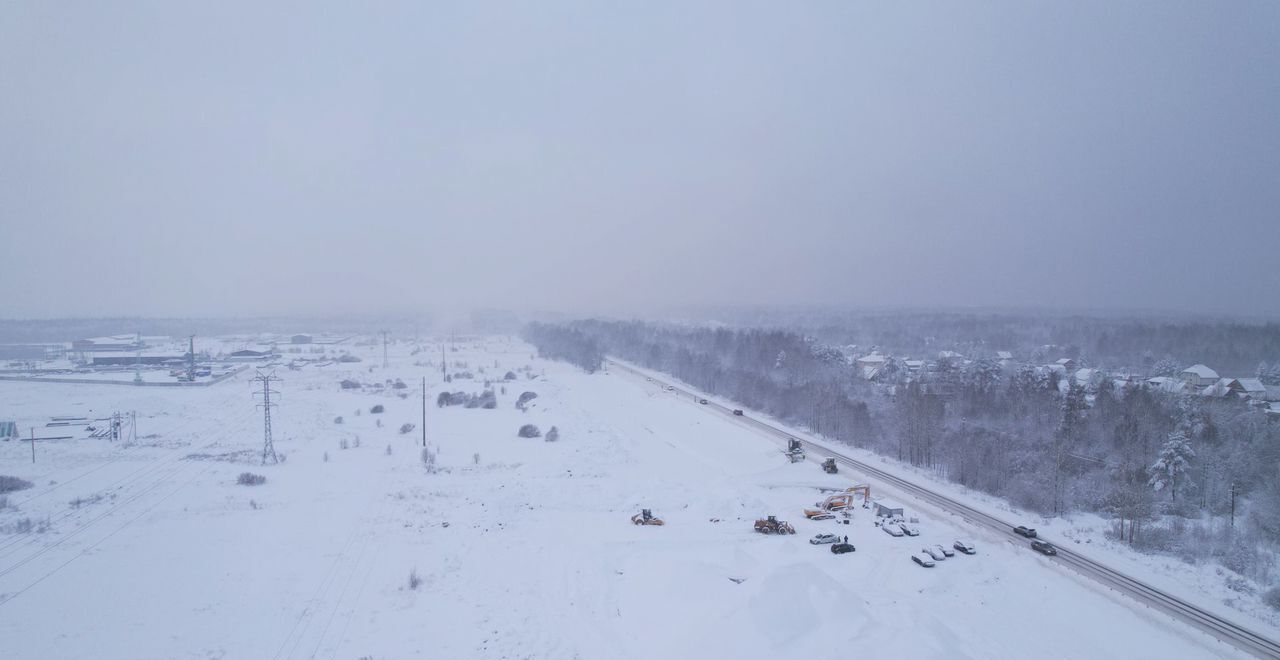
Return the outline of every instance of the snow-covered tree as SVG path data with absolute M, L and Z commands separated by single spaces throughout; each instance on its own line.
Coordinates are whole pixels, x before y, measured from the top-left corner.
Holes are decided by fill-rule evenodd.
M 1159 360 L 1151 367 L 1151 376 L 1174 376 L 1181 372 L 1182 366 L 1176 361 L 1169 357 L 1166 357 Z
M 1190 466 L 1190 460 L 1196 456 L 1185 433 L 1181 431 L 1173 431 L 1161 449 L 1157 460 L 1149 468 L 1150 478 L 1149 483 L 1157 492 L 1169 488 L 1172 501 L 1176 501 L 1177 489 L 1180 482 L 1185 486 L 1189 481 L 1186 476 Z

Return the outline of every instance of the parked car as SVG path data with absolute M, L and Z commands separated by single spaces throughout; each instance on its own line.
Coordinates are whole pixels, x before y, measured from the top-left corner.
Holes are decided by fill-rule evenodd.
M 698 403 L 702 405 L 706 405 L 708 404 L 708 400 L 704 398 L 698 399 Z
M 898 526 L 894 524 L 886 524 L 882 526 L 882 530 L 894 537 L 902 537 L 904 534 Z
M 1031 545 L 1032 549 L 1047 556 L 1054 556 L 1058 554 L 1056 549 L 1050 542 L 1038 540 L 1032 540 Z
M 832 534 L 819 534 L 812 538 L 808 541 L 813 545 L 837 543 L 841 540 L 839 536 Z
M 836 543 L 831 546 L 831 552 L 834 554 L 843 554 L 853 552 L 857 549 L 852 544 L 846 543 Z
M 1036 538 L 1037 534 L 1036 529 L 1023 526 L 1018 526 L 1014 528 L 1014 532 L 1027 538 Z
M 733 415 L 738 416 L 743 416 L 743 411 L 740 409 L 734 409 L 732 412 Z
M 942 551 L 940 546 L 932 545 L 934 546 L 925 546 L 921 552 L 927 555 L 935 561 L 943 561 L 946 557 Z
M 920 533 L 918 529 L 912 525 L 904 522 L 896 523 L 903 533 L 910 537 L 919 536 Z
M 940 552 L 947 558 L 955 557 L 955 553 L 953 549 L 941 544 L 935 544 L 930 547 Z
M 912 554 L 912 560 L 919 565 L 923 567 L 934 567 L 935 563 L 933 559 L 930 555 L 923 553 Z
M 954 542 L 953 547 L 958 551 L 968 555 L 976 554 L 976 548 L 971 541 L 963 540 L 958 540 Z

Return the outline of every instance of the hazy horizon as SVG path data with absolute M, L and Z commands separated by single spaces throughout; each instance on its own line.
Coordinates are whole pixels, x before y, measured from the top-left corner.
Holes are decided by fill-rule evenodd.
M 1280 4 L 1259 2 L 1216 4 L 1181 2 L 1036 4 L 996 2 L 977 5 L 592 4 L 300 6 L 10 3 L 0 7 L 0 80 L 9 102 L 0 105 L 0 318 L 321 315 L 496 307 L 626 317 L 685 307 L 976 308 L 1125 310 L 1264 318 L 1280 317 L 1280 222 Z

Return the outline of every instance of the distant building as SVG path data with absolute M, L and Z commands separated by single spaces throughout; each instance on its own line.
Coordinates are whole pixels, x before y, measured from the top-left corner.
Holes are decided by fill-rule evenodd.
M 996 351 L 996 356 L 997 360 L 1004 362 L 1011 361 L 1013 357 L 1012 353 L 1008 351 Z
M 232 352 L 228 355 L 227 359 L 233 361 L 264 361 L 273 357 L 272 353 L 268 351 L 260 351 L 245 349 Z
M 135 334 L 89 338 L 72 341 L 72 352 L 132 351 L 141 350 L 145 346 Z
M 1267 388 L 1258 378 L 1237 378 L 1228 380 L 1227 386 L 1237 395 L 1260 399 L 1265 399 L 1267 392 Z
M 189 354 L 178 355 L 174 354 L 153 354 L 131 355 L 125 353 L 109 352 L 105 354 L 90 354 L 85 356 L 91 366 L 114 366 L 153 365 L 180 363 L 186 363 L 189 359 Z
M 1056 361 L 1055 364 L 1060 366 L 1067 372 L 1072 372 L 1077 368 L 1078 364 L 1073 358 L 1061 358 Z
M 1179 379 L 1166 376 L 1158 376 L 1147 379 L 1147 384 L 1154 389 L 1165 393 L 1174 394 L 1178 394 L 1186 391 L 1187 387 L 1186 383 Z
M 888 357 L 877 353 L 873 353 L 859 358 L 855 361 L 855 367 L 862 378 L 869 380 L 874 379 L 879 372 L 888 361 Z
M 1215 371 L 1203 364 L 1196 364 L 1184 370 L 1179 374 L 1179 378 L 1189 387 L 1198 388 L 1202 388 L 1216 383 L 1220 377 Z
M 296 334 L 291 337 L 290 342 L 292 344 L 310 344 L 314 341 L 311 335 L 303 334 Z
M 65 344 L 0 344 L 0 360 L 37 360 L 56 359 L 63 356 L 67 349 Z

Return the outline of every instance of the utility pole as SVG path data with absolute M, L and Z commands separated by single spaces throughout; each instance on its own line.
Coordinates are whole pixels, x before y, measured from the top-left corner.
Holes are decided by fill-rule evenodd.
M 424 376 L 422 379 L 422 444 L 425 449 L 426 446 L 426 409 L 427 395 L 426 380 Z
M 188 370 L 187 377 L 189 382 L 194 382 L 195 378 L 195 364 L 194 341 L 194 334 L 189 336 Z
M 136 410 L 131 411 L 130 442 L 135 444 L 137 440 L 137 421 Z
M 388 355 L 387 350 L 388 338 L 388 332 L 385 330 L 382 331 L 383 339 L 383 363 L 382 365 L 384 369 L 388 367 Z
M 36 461 L 35 448 L 35 444 L 34 427 L 30 427 L 30 437 L 32 453 L 32 463 L 34 464 Z
M 273 464 L 279 462 L 273 446 L 271 420 L 271 408 L 276 405 L 269 400 L 272 394 L 279 395 L 279 392 L 271 389 L 270 384 L 281 380 L 275 374 L 274 370 L 265 374 L 260 370 L 256 370 L 256 375 L 250 382 L 262 382 L 262 401 L 258 406 L 262 408 L 264 413 L 264 440 L 262 464 L 266 464 L 269 456 Z M 255 391 L 254 395 L 259 394 Z
M 445 347 L 442 341 L 441 346 L 441 360 L 442 378 L 442 382 L 447 382 L 447 363 Z

